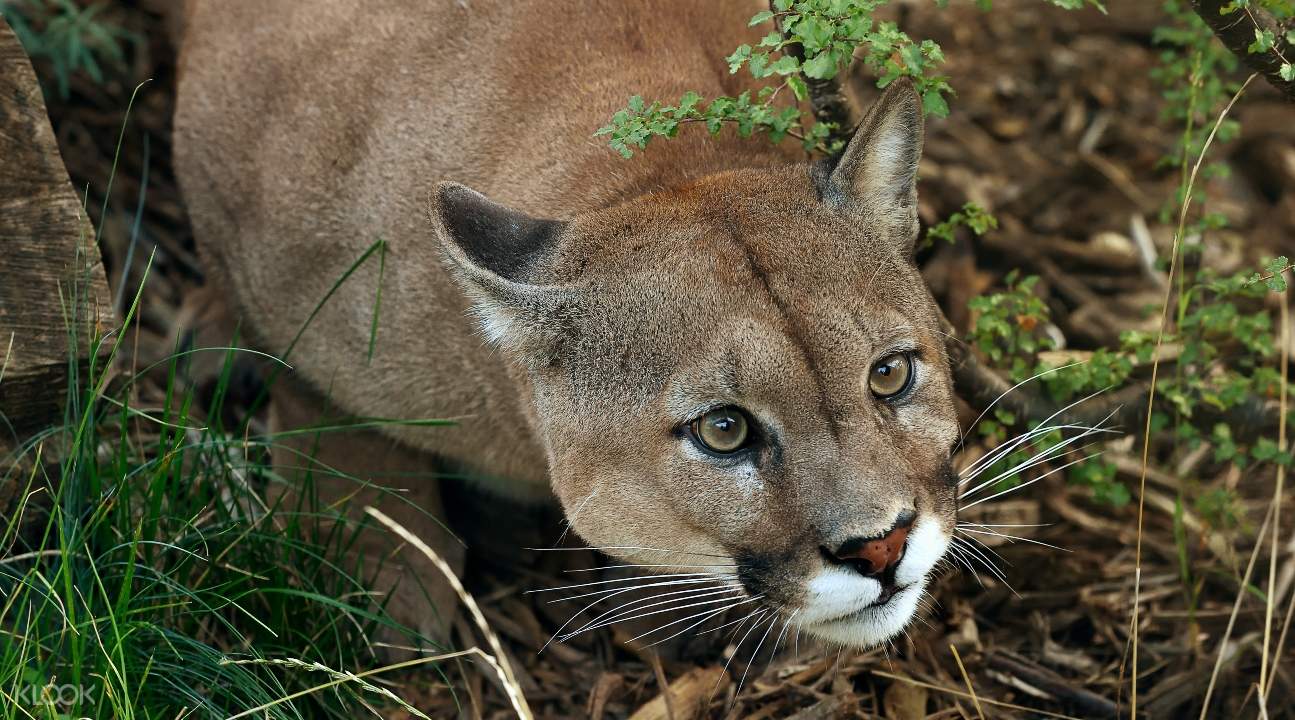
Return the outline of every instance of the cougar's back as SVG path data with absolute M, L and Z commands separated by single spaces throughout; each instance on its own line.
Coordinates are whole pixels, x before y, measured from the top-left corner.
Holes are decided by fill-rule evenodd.
M 722 59 L 745 38 L 745 19 L 758 10 L 759 2 L 537 2 L 519 0 L 318 0 L 308 3 L 190 0 L 184 14 L 175 134 L 176 165 L 204 261 L 230 298 L 245 335 L 263 350 L 282 353 L 338 280 L 379 240 L 384 242 L 385 263 L 376 254 L 359 266 L 323 306 L 288 358 L 297 376 L 348 414 L 404 418 L 457 417 L 459 429 L 435 433 L 408 431 L 402 439 L 422 449 L 474 461 L 485 473 L 544 483 L 544 461 L 537 444 L 514 422 L 528 413 L 514 389 L 526 380 L 486 348 L 464 317 L 465 300 L 446 275 L 424 215 L 428 192 L 440 180 L 457 180 L 517 209 L 546 216 L 566 217 L 617 198 L 736 163 L 757 144 L 724 147 L 699 133 L 662 145 L 631 168 L 591 135 L 633 93 L 669 98 L 689 89 L 715 94 L 740 92 Z M 378 315 L 376 346 L 370 360 L 369 347 L 375 311 Z M 516 442 L 482 444 L 503 434 Z M 378 310 L 379 265 L 385 267 Z M 752 154 L 749 165 L 770 162 Z

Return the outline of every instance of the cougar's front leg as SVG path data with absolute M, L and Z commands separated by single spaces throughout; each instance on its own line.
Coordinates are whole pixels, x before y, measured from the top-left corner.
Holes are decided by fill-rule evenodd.
M 433 457 L 409 450 L 374 430 L 295 434 L 276 439 L 272 457 L 277 472 L 288 481 L 271 490 L 290 509 L 310 482 L 321 509 L 343 509 L 354 523 L 367 519 L 368 526 L 350 546 L 340 563 L 347 572 L 356 571 L 385 602 L 388 613 L 398 622 L 441 644 L 448 640 L 458 600 L 445 578 L 426 557 L 363 512 L 366 505 L 377 508 L 431 546 L 458 574 L 464 566 L 464 546 L 443 526 L 446 516 Z M 280 378 L 271 391 L 271 427 L 274 432 L 337 423 L 338 412 L 332 411 L 324 400 L 302 384 Z M 408 645 L 411 639 L 393 631 L 380 631 L 375 641 Z M 348 536 L 353 528 L 345 528 L 342 535 Z M 321 520 L 320 531 L 330 529 Z

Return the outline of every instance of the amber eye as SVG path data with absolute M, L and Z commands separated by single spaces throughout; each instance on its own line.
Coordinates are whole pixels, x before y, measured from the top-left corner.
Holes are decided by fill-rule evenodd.
M 693 435 L 702 446 L 713 452 L 721 454 L 730 454 L 744 447 L 748 440 L 750 424 L 745 413 L 739 409 L 731 407 L 724 407 L 709 411 L 692 421 L 690 425 Z
M 893 397 L 903 392 L 910 385 L 913 373 L 911 358 L 908 353 L 897 353 L 888 356 L 877 362 L 873 367 L 869 375 L 869 388 L 875 396 L 885 399 Z

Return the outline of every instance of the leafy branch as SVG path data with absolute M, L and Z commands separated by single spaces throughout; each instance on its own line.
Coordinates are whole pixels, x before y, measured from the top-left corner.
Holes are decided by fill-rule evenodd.
M 774 81 L 751 93 L 717 97 L 704 104 L 700 95 L 689 91 L 675 104 L 647 103 L 637 95 L 595 135 L 608 137 L 609 145 L 624 157 L 632 157 L 635 148 L 644 149 L 653 137 L 674 137 L 682 123 L 703 122 L 711 134 L 718 134 L 725 124 L 734 124 L 742 138 L 761 131 L 777 143 L 789 135 L 800 140 L 806 152 L 837 153 L 843 146 L 840 122 L 809 117 L 795 104 L 779 106 L 774 103 L 787 90 L 798 103 L 811 99 L 811 86 L 835 79 L 856 58 L 878 74 L 878 87 L 884 87 L 901 77 L 912 77 L 927 113 L 942 117 L 948 114 L 946 95 L 952 92 L 945 77 L 934 72 L 945 59 L 939 45 L 931 40 L 914 41 L 892 22 L 874 22 L 873 15 L 890 0 L 772 0 L 770 10 L 759 12 L 750 19 L 750 27 L 771 23 L 773 29 L 754 46 L 743 44 L 726 58 L 732 75 L 745 68 L 755 80 Z
M 1290 59 L 1295 48 L 1295 29 L 1290 26 L 1295 7 L 1289 0 L 1191 0 L 1193 9 L 1226 47 L 1252 70 L 1259 73 L 1270 83 L 1290 99 L 1295 99 L 1295 68 Z
M 982 235 L 992 229 L 998 229 L 998 219 L 978 204 L 971 202 L 967 202 L 957 211 L 944 220 L 929 228 L 924 239 L 923 246 L 928 246 L 936 240 L 941 240 L 951 243 L 955 242 L 955 234 L 958 228 L 966 227 L 976 236 Z
M 954 94 L 946 76 L 937 73 L 945 54 L 933 39 L 914 40 L 890 21 L 876 21 L 873 16 L 891 0 L 771 0 L 769 9 L 752 16 L 748 26 L 771 24 L 773 28 L 755 45 L 743 44 L 726 58 L 732 75 L 745 68 L 753 79 L 769 81 L 763 86 L 735 97 L 718 96 L 706 103 L 698 93 L 688 92 L 677 103 L 647 102 L 637 95 L 594 134 L 607 137 L 609 146 L 628 159 L 655 137 L 674 138 L 683 123 L 703 123 L 713 136 L 726 125 L 733 124 L 742 138 L 760 131 L 776 143 L 790 136 L 800 140 L 805 151 L 836 155 L 844 146 L 850 110 L 840 94 L 838 76 L 857 60 L 875 73 L 880 89 L 902 77 L 912 78 L 927 114 L 943 118 L 949 111 L 947 96 Z M 1067 10 L 1091 6 L 1105 11 L 1099 0 L 1046 0 Z M 777 106 L 777 98 L 788 90 L 797 102 Z M 813 113 L 802 112 L 798 103 L 810 102 Z M 990 9 L 991 0 L 976 0 L 981 9 Z M 948 0 L 935 0 L 942 8 Z

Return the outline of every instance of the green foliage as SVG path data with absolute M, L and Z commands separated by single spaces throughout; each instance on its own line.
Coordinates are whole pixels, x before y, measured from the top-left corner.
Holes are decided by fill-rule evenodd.
M 1201 493 L 1195 500 L 1195 508 L 1205 521 L 1215 528 L 1223 530 L 1228 530 L 1240 527 L 1243 523 L 1243 518 L 1240 499 L 1234 491 L 1224 488 L 1214 488 Z
M 1279 452 L 1275 442 L 1264 437 L 1247 446 L 1238 443 L 1225 423 L 1204 426 L 1208 418 L 1259 398 L 1276 397 L 1280 381 L 1278 372 L 1268 364 L 1276 353 L 1271 317 L 1261 304 L 1264 294 L 1286 290 L 1283 274 L 1293 267 L 1286 257 L 1278 257 L 1264 262 L 1261 271 L 1244 271 L 1222 278 L 1203 268 L 1183 296 L 1174 330 L 1166 335 L 1162 347 L 1177 347 L 1177 373 L 1159 376 L 1157 394 L 1172 410 L 1174 418 L 1163 409 L 1153 413 L 1153 431 L 1160 432 L 1172 428 L 1174 438 L 1188 447 L 1195 447 L 1208 438 L 1213 445 L 1215 462 L 1231 462 L 1244 469 L 1258 463 L 1290 465 L 1290 453 Z M 1156 337 L 1142 332 L 1124 332 L 1118 348 L 1098 348 L 1084 362 L 1061 369 L 1038 360 L 1038 353 L 1055 345 L 1041 330 L 1051 320 L 1047 306 L 1034 292 L 1037 277 L 1019 277 L 1014 271 L 1004 278 L 1005 291 L 974 298 L 970 306 L 977 316 L 968 340 L 997 367 L 1004 368 L 1017 383 L 1036 374 L 1057 403 L 1066 404 L 1089 394 L 1125 385 L 1138 365 L 1151 362 Z M 1115 466 L 1095 460 L 1075 464 L 1070 473 L 1070 481 L 1092 487 L 1095 498 L 1118 504 L 1128 501 L 1128 491 L 1115 480 Z M 1010 419 L 996 416 L 997 422 L 981 423 L 980 433 L 995 442 L 1006 438 Z
M 52 68 L 60 97 L 68 97 L 71 75 L 83 71 L 98 84 L 103 82 L 102 62 L 123 63 L 124 59 L 122 45 L 127 42 L 136 42 L 137 38 L 126 30 L 101 19 L 100 15 L 107 5 L 102 3 L 83 7 L 73 0 L 0 0 L 0 14 L 10 25 L 29 56 L 35 61 L 48 61 Z
M 254 707 L 268 706 L 257 718 L 356 717 L 364 705 L 355 684 L 281 703 L 289 694 L 315 686 L 314 678 L 272 662 L 301 659 L 347 669 L 374 660 L 367 640 L 379 628 L 389 628 L 413 643 L 425 641 L 393 621 L 367 585 L 381 565 L 343 561 L 362 527 L 342 506 L 323 505 L 312 490 L 315 480 L 327 477 L 363 482 L 303 458 L 310 471 L 292 501 L 274 500 L 267 487 L 285 482 L 269 463 L 269 454 L 284 438 L 230 433 L 219 425 L 232 372 L 233 350 L 219 348 L 228 360 L 213 395 L 206 426 L 193 420 L 194 392 L 181 386 L 182 362 L 200 349 L 176 353 L 167 360 L 167 401 L 148 413 L 134 407 L 133 379 L 108 392 L 106 369 L 93 363 L 82 376 L 75 362 L 67 390 L 67 417 L 0 461 L 0 483 L 20 489 L 16 508 L 0 521 L 0 693 L 0 720 L 36 717 L 153 718 L 223 718 Z M 114 358 L 124 333 L 115 340 L 92 338 L 95 349 L 107 342 Z M 138 296 L 122 326 L 127 328 L 138 311 Z M 322 435 L 341 428 L 317 428 Z
M 1165 0 L 1164 9 L 1170 23 L 1156 28 L 1152 40 L 1162 47 L 1157 68 L 1153 69 L 1152 76 L 1162 87 L 1162 117 L 1182 130 L 1170 154 L 1161 160 L 1162 166 L 1179 168 L 1181 179 L 1177 194 L 1165 203 L 1161 211 L 1161 222 L 1170 222 L 1175 211 L 1184 201 L 1190 165 L 1200 156 L 1218 113 L 1240 86 L 1236 74 L 1238 59 L 1219 42 L 1213 32 L 1183 0 Z M 1228 119 L 1218 124 L 1215 142 L 1228 142 L 1239 134 L 1240 127 L 1236 120 Z M 1225 218 L 1207 213 L 1186 231 L 1201 232 L 1221 227 L 1227 222 Z M 1201 168 L 1203 178 L 1220 177 L 1227 171 L 1223 163 L 1208 163 Z M 1206 199 L 1204 184 L 1199 182 L 1194 189 L 1193 204 L 1203 205 Z
M 726 125 L 734 125 L 740 137 L 764 132 L 775 144 L 790 136 L 799 140 L 806 151 L 833 154 L 840 151 L 840 141 L 830 141 L 835 127 L 816 120 L 796 104 L 809 98 L 809 81 L 833 80 L 857 59 L 877 75 L 877 87 L 885 87 L 901 77 L 911 78 L 919 93 L 925 113 L 943 118 L 949 111 L 947 96 L 953 93 L 946 77 L 937 72 L 945 57 L 939 45 L 931 39 L 914 40 L 890 21 L 878 21 L 873 16 L 891 0 L 774 0 L 771 9 L 759 12 L 750 19 L 749 26 L 769 26 L 769 31 L 756 45 L 743 44 L 725 59 L 733 75 L 745 68 L 752 78 L 771 82 L 736 97 L 720 96 L 706 101 L 698 92 L 688 91 L 676 102 L 646 101 L 638 95 L 631 98 L 626 108 L 618 111 L 594 135 L 607 137 L 610 147 L 628 159 L 636 149 L 644 149 L 654 137 L 674 138 L 684 123 L 702 123 L 713 136 Z M 1096 0 L 1048 0 L 1054 5 L 1075 9 L 1087 4 L 1102 7 Z M 777 103 L 789 92 L 797 103 Z
M 1034 357 L 1041 350 L 1053 349 L 1055 343 L 1042 332 L 1050 316 L 1046 303 L 1033 291 L 1039 280 L 1037 276 L 1022 276 L 1015 269 L 1004 277 L 1005 291 L 973 298 L 968 305 L 977 318 L 968 340 L 997 367 L 1008 367 L 1014 380 L 1020 381 L 1027 377 Z
M 924 240 L 924 246 L 928 246 L 936 240 L 941 240 L 951 243 L 955 242 L 957 228 L 966 227 L 976 236 L 980 236 L 992 229 L 998 229 L 998 221 L 996 217 L 980 206 L 972 202 L 967 202 L 956 212 L 943 221 L 929 228 Z

